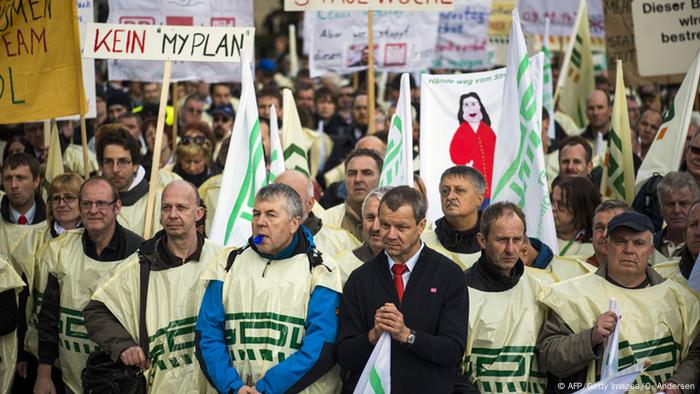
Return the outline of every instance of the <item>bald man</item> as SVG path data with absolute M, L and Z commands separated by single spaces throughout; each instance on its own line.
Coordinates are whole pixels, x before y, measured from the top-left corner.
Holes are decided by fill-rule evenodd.
M 594 150 L 594 157 L 605 151 L 605 144 L 610 128 L 611 109 L 609 96 L 603 91 L 599 90 L 595 90 L 587 97 L 586 104 L 586 115 L 588 124 L 581 134 L 582 137 L 586 138 Z
M 148 359 L 153 369 L 146 373 L 153 379 L 149 392 L 205 392 L 212 389 L 199 370 L 199 364 L 195 362 L 194 327 L 205 288 L 200 281 L 200 277 L 217 263 L 225 264 L 225 257 L 222 247 L 206 239 L 196 231 L 196 223 L 204 214 L 196 188 L 189 182 L 178 180 L 170 183 L 163 189 L 160 210 L 160 219 L 163 229 L 151 239 L 143 243 L 137 252 L 127 259 L 114 275 L 97 289 L 83 312 L 85 317 L 88 336 L 114 361 L 120 360 L 126 365 L 146 368 Z M 146 332 L 150 338 L 148 347 L 152 350 L 150 358 L 139 342 L 140 323 L 140 264 L 148 264 L 150 276 L 146 293 Z M 177 336 L 177 347 L 171 344 L 173 334 Z
M 303 224 L 312 233 L 317 249 L 328 256 L 335 257 L 340 253 L 347 250 L 353 250 L 356 246 L 352 236 L 346 231 L 342 229 L 324 226 L 322 220 L 314 214 L 313 209 L 316 202 L 314 198 L 312 181 L 307 176 L 300 172 L 295 170 L 287 170 L 276 177 L 274 183 L 284 184 L 289 186 L 297 192 L 301 199 L 304 213 Z

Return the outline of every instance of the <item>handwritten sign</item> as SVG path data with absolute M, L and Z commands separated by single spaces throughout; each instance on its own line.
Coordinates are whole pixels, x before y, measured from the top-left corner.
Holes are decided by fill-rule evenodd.
M 373 20 L 374 28 L 374 44 L 375 66 L 377 70 L 395 72 L 420 70 L 429 68 L 433 62 L 438 34 L 438 13 L 387 11 L 375 11 Z M 363 12 L 320 11 L 315 13 L 306 13 L 305 25 L 313 29 L 308 45 L 310 52 L 310 70 L 312 77 L 332 73 L 345 74 L 367 69 L 368 49 L 367 15 Z
M 82 57 L 83 82 L 83 86 L 87 101 L 87 112 L 85 115 L 86 118 L 95 118 L 97 114 L 96 107 L 95 60 Z M 87 24 L 94 21 L 94 0 L 76 0 L 78 13 L 78 27 L 80 35 L 80 45 L 82 50 L 84 42 L 85 32 Z M 69 116 L 58 118 L 58 120 L 79 120 L 81 116 Z
M 687 72 L 700 47 L 700 0 L 673 0 L 644 1 L 638 0 L 631 3 L 639 73 L 643 76 L 678 74 Z
M 87 39 L 85 49 L 85 56 L 91 58 L 117 59 L 160 60 L 199 61 L 216 62 L 240 62 L 242 54 L 252 59 L 253 51 L 254 28 L 234 28 L 175 26 L 130 25 L 92 23 L 87 26 Z
M 571 34 L 579 5 L 579 0 L 518 0 L 517 7 L 521 17 L 523 32 L 530 34 L 544 35 L 545 31 L 545 18 L 550 18 L 550 36 L 558 36 L 569 37 Z M 587 0 L 590 37 L 603 37 L 605 33 L 603 5 L 601 0 Z
M 253 0 L 202 1 L 198 0 L 109 0 L 109 16 L 106 23 L 139 25 L 217 27 L 254 27 Z M 240 63 L 208 61 L 203 62 L 173 61 L 172 81 L 204 80 L 208 82 L 240 82 Z M 122 59 L 108 59 L 108 74 L 110 79 L 161 82 L 163 67 L 154 67 L 152 61 Z
M 465 70 L 478 70 L 490 67 L 488 52 L 488 35 L 489 17 L 491 13 L 491 0 L 456 0 L 454 11 L 440 13 L 438 40 L 436 50 L 436 57 L 432 68 L 445 68 Z
M 319 11 L 324 10 L 347 11 L 393 10 L 398 11 L 450 11 L 454 8 L 453 0 L 285 0 L 284 7 L 285 11 Z
M 81 61 L 79 53 L 79 37 L 77 23 L 77 9 L 75 1 L 27 0 L 2 0 L 0 4 L 0 123 L 15 123 L 85 113 L 86 106 L 81 77 Z

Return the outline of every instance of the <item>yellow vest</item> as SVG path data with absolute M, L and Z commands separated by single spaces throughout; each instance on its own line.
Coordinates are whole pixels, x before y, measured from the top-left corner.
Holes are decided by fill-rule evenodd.
M 673 260 L 669 261 L 659 262 L 651 268 L 658 273 L 663 277 L 668 279 L 673 277 L 680 273 L 679 260 Z
M 254 383 L 263 378 L 267 370 L 289 357 L 300 348 L 305 334 L 305 325 L 308 303 L 313 289 L 317 286 L 322 286 L 339 293 L 342 291 L 337 265 L 333 259 L 324 256 L 324 264 L 313 268 L 310 273 L 308 257 L 304 254 L 298 254 L 286 260 L 274 261 L 270 264 L 251 249 L 247 249 L 237 257 L 229 272 L 225 272 L 222 265 L 216 266 L 216 274 L 207 279 L 217 278 L 223 280 L 222 301 L 226 317 L 225 329 L 233 336 L 228 342 L 233 366 L 244 381 L 251 375 Z M 304 393 L 325 394 L 335 392 L 339 387 L 340 381 L 337 369 L 333 369 L 307 388 Z
M 25 336 L 24 347 L 26 351 L 38 357 L 38 315 L 43 297 L 43 293 L 47 284 L 49 271 L 47 265 L 42 263 L 44 260 L 40 257 L 45 254 L 48 247 L 48 242 L 53 239 L 49 228 L 49 224 L 45 221 L 45 225 L 37 228 L 25 241 L 18 249 L 32 250 L 32 255 L 31 262 L 33 267 L 32 280 L 28 280 L 31 294 L 27 301 L 27 330 Z
M 63 153 L 63 161 L 64 167 L 67 171 L 76 173 L 85 178 L 83 163 L 83 158 L 82 145 L 70 144 Z M 99 171 L 98 163 L 94 152 L 88 150 L 88 170 L 90 173 Z
M 346 230 L 342 227 L 342 223 L 346 212 L 346 206 L 344 202 L 326 210 L 317 216 L 321 219 L 324 227 L 328 226 L 337 229 L 345 231 L 347 233 L 348 241 L 354 245 L 353 249 L 361 245 L 361 242 L 352 234 Z
M 557 281 L 562 281 L 597 271 L 598 268 L 586 262 L 586 258 L 582 256 L 554 256 L 552 260 L 546 269 L 557 277 Z
M 318 250 L 323 253 L 323 256 L 335 257 L 345 251 L 352 250 L 358 246 L 354 242 L 356 239 L 348 232 L 342 229 L 337 229 L 329 226 L 323 225 L 317 234 L 313 235 L 314 242 Z
M 481 256 L 481 250 L 475 253 L 467 254 L 452 252 L 446 249 L 440 242 L 434 230 L 425 230 L 421 235 L 421 239 L 431 248 L 444 255 L 454 262 L 459 265 L 462 270 L 466 270 L 472 266 Z
M 218 174 L 206 180 L 198 189 L 200 197 L 205 205 L 207 210 L 205 222 L 205 228 L 207 236 L 211 234 L 211 228 L 216 208 L 222 180 L 222 174 Z
M 199 261 L 193 261 L 171 269 L 150 272 L 146 314 L 146 327 L 149 337 L 149 344 L 151 367 L 146 373 L 150 380 L 149 393 L 190 393 L 215 392 L 202 373 L 195 356 L 194 331 L 202 298 L 206 289 L 201 280 L 202 275 L 213 265 L 225 258 L 223 247 L 206 239 Z M 134 254 L 121 264 L 112 277 L 99 287 L 92 296 L 93 300 L 101 302 L 111 311 L 135 341 L 139 341 L 140 266 L 138 254 Z
M 15 367 L 17 359 L 17 335 L 16 330 L 11 333 L 0 337 L 0 393 L 5 394 L 9 393 L 11 388 L 15 372 Z M 11 289 L 16 289 L 18 295 L 21 288 L 25 285 L 21 278 L 4 258 L 0 257 L 0 293 L 4 292 Z
M 341 279 L 341 284 L 344 288 L 344 286 L 349 276 L 353 271 L 365 263 L 356 257 L 352 250 L 348 250 L 336 256 L 336 260 L 340 275 Z
M 625 289 L 611 284 L 604 278 L 595 274 L 589 274 L 548 287 L 540 296 L 540 301 L 551 309 L 576 333 L 592 328 L 598 316 L 608 310 L 610 297 L 616 299 L 621 312 L 619 339 L 619 370 L 624 369 L 645 358 L 649 359 L 652 363 L 635 382 L 640 389 L 629 392 L 654 394 L 655 390 L 645 390 L 645 384 L 655 385 L 663 383 L 671 377 L 681 361 L 686 357 L 690 343 L 694 339 L 700 319 L 700 305 L 694 295 L 686 288 L 671 280 L 667 280 L 660 284 L 642 289 Z M 588 366 L 587 383 L 596 382 L 601 366 L 594 360 Z
M 84 229 L 68 230 L 59 237 L 50 241 L 40 264 L 47 264 L 49 272 L 57 278 L 60 288 L 59 341 L 59 364 L 62 371 L 65 384 L 74 392 L 82 392 L 80 374 L 90 353 L 97 350 L 97 346 L 87 338 L 82 311 L 89 301 L 92 294 L 99 284 L 111 276 L 119 264 L 126 260 L 120 260 L 112 262 L 105 262 L 94 260 L 84 254 L 82 240 Z
M 594 250 L 592 244 L 588 243 L 573 242 L 557 239 L 558 243 L 559 251 L 559 256 L 590 256 L 594 254 Z
M 148 194 L 146 194 L 130 206 L 122 206 L 121 210 L 117 218 L 119 224 L 140 236 L 144 236 L 145 223 L 147 200 Z M 153 229 L 152 234 L 154 234 L 162 229 L 162 226 L 160 222 L 160 209 L 162 193 L 162 187 L 158 187 L 157 190 L 153 214 Z
M 543 281 L 535 269 L 526 267 L 524 273 L 516 286 L 504 292 L 483 292 L 469 287 L 469 324 L 466 350 L 463 362 L 463 372 L 479 389 L 480 393 L 543 393 L 547 382 L 545 371 L 539 369 L 535 352 L 535 345 L 541 328 L 546 317 L 546 308 L 536 301 L 538 295 L 551 281 Z

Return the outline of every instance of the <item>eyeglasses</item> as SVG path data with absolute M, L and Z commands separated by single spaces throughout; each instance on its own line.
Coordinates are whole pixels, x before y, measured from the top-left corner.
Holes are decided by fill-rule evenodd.
M 700 154 L 700 147 L 694 146 L 689 146 L 689 151 L 696 155 Z
M 118 167 L 123 168 L 127 167 L 132 164 L 132 161 L 127 159 L 119 159 L 115 161 L 116 160 L 110 159 L 104 159 L 102 163 L 103 163 L 103 166 L 108 167 L 113 167 L 115 163 L 116 163 Z
M 66 205 L 71 204 L 77 200 L 78 199 L 77 197 L 72 195 L 67 194 L 65 195 L 55 195 L 49 198 L 50 202 L 53 204 L 57 205 L 61 203 L 62 200 Z
M 187 110 L 189 113 L 198 114 L 202 114 L 203 112 L 203 110 L 201 109 L 191 108 L 187 108 Z
M 99 200 L 97 201 L 81 200 L 79 204 L 81 209 L 86 210 L 87 210 L 91 209 L 93 205 L 97 207 L 98 210 L 104 210 L 106 209 L 117 201 L 116 198 L 115 200 L 109 201 Z
M 189 145 L 193 143 L 199 145 L 203 145 L 206 141 L 206 137 L 199 135 L 197 136 L 185 136 L 181 138 L 180 143 L 180 144 L 185 145 Z

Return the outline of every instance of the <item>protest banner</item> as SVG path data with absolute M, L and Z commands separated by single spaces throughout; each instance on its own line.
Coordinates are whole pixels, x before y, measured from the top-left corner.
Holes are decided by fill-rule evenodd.
M 284 7 L 285 11 L 318 11 L 322 10 L 329 11 L 374 11 L 379 10 L 390 11 L 450 11 L 454 8 L 453 0 L 284 0 Z
M 110 9 L 108 23 L 122 24 L 218 27 L 253 27 L 253 0 L 206 1 L 180 1 L 158 0 L 141 1 L 135 0 L 109 0 Z M 241 71 L 239 63 L 213 62 L 202 62 L 194 63 L 177 61 L 173 63 L 172 81 L 205 80 L 209 82 L 240 82 Z M 113 59 L 108 62 L 109 79 L 160 82 L 163 77 L 161 69 L 148 62 L 135 60 Z
M 634 87 L 655 82 L 660 84 L 679 83 L 683 80 L 683 75 L 663 76 L 651 76 L 643 77 L 639 75 L 639 71 L 637 65 L 637 58 L 631 8 L 632 0 L 603 0 L 603 6 L 605 17 L 605 39 L 607 63 L 611 65 L 618 59 L 623 62 L 624 81 L 626 86 Z M 615 80 L 615 67 L 610 67 L 608 71 L 608 79 L 611 81 Z
M 0 2 L 0 123 L 17 123 L 79 114 L 87 112 L 85 95 L 83 89 L 79 37 L 77 21 L 77 4 L 73 1 L 53 2 L 49 0 L 16 0 Z
M 413 137 L 411 95 L 409 75 L 405 73 L 401 76 L 400 91 L 398 101 L 396 105 L 396 110 L 393 116 L 389 127 L 387 148 L 384 157 L 384 163 L 381 172 L 379 186 L 399 186 L 404 185 L 413 186 Z
M 457 165 L 470 165 L 482 172 L 487 180 L 487 194 L 492 189 L 490 181 L 494 164 L 494 146 L 483 162 L 478 157 L 481 153 L 471 154 L 467 147 L 479 147 L 477 143 L 462 139 L 459 135 L 474 133 L 473 128 L 477 129 L 479 135 L 494 134 L 496 142 L 502 131 L 500 122 L 503 109 L 502 99 L 506 69 L 500 68 L 490 71 L 464 74 L 438 75 L 423 74 L 421 84 L 420 127 L 420 151 L 421 163 L 420 174 L 426 185 L 427 191 L 428 209 L 427 216 L 429 221 L 433 221 L 442 216 L 440 198 L 438 187 L 441 174 L 448 168 Z M 541 84 L 543 64 L 543 57 L 534 57 L 531 61 L 531 73 L 536 74 L 532 77 Z M 468 100 L 479 104 L 480 110 L 471 114 L 482 119 L 470 122 L 470 116 L 462 110 Z M 535 64 L 535 59 L 540 59 L 541 63 Z
M 549 34 L 552 36 L 569 37 L 573 29 L 579 6 L 579 2 L 575 0 L 518 0 L 517 7 L 521 18 L 523 31 L 527 34 L 543 35 L 545 32 L 545 18 L 550 19 L 550 29 Z M 602 0 L 587 0 L 588 12 L 588 17 L 591 37 L 603 37 L 605 33 L 604 16 Z
M 113 59 L 166 60 L 209 62 L 240 62 L 241 55 L 252 58 L 253 52 L 254 28 L 171 26 L 129 25 L 90 23 L 87 27 L 87 35 L 84 56 L 92 58 Z
M 683 73 L 687 70 L 700 46 L 700 0 L 661 0 L 652 2 L 635 1 L 631 4 L 632 10 L 638 69 L 641 76 L 665 75 Z
M 319 11 L 314 13 L 306 13 L 305 27 L 312 30 L 308 36 L 311 41 L 307 43 L 310 51 L 310 71 L 312 77 L 333 73 L 344 74 L 362 71 L 368 68 L 369 55 L 367 14 L 362 12 Z M 378 11 L 373 13 L 374 51 L 376 70 L 398 72 L 426 69 L 432 65 L 438 34 L 438 13 L 405 12 L 397 11 L 388 12 Z
M 439 20 L 438 40 L 433 68 L 447 68 L 465 70 L 482 70 L 490 67 L 488 55 L 488 20 L 491 13 L 491 0 L 456 0 L 453 11 L 440 13 Z

